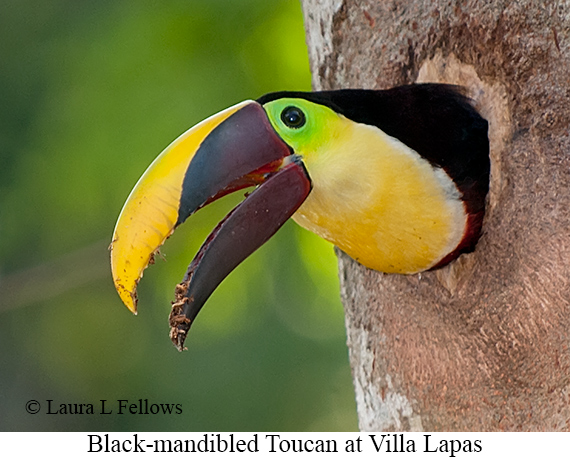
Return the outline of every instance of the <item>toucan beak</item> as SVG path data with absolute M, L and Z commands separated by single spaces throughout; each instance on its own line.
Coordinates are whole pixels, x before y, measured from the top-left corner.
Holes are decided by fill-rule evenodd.
M 208 297 L 222 280 L 242 261 L 272 236 L 305 200 L 311 189 L 311 183 L 302 161 L 275 132 L 262 106 L 255 101 L 246 101 L 225 110 L 207 119 L 184 133 L 160 154 L 142 176 L 125 203 L 118 220 L 110 247 L 112 272 L 116 289 L 124 303 L 135 314 L 137 310 L 136 288 L 145 268 L 151 263 L 157 250 L 179 225 L 200 208 L 222 196 L 246 187 L 260 185 L 220 223 L 208 238 L 192 262 L 182 284 L 177 289 L 177 299 L 171 315 L 172 339 L 181 350 L 187 330 Z

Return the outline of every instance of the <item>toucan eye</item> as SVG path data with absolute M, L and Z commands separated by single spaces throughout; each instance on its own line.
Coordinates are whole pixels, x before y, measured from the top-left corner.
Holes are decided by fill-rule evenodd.
M 284 109 L 281 114 L 281 119 L 285 125 L 291 128 L 297 129 L 302 127 L 306 123 L 306 119 L 305 115 L 301 109 L 297 107 L 293 106 L 289 106 Z

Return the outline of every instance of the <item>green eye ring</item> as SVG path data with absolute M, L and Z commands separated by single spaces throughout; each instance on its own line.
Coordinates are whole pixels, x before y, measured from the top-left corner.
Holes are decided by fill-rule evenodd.
M 281 120 L 285 126 L 294 129 L 298 129 L 302 127 L 306 124 L 306 117 L 303 111 L 299 108 L 295 106 L 289 106 L 284 108 L 280 116 Z

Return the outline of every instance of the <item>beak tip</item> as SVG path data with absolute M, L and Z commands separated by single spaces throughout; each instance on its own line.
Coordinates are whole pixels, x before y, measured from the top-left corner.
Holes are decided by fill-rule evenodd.
M 138 299 L 136 289 L 136 285 L 134 290 L 130 291 L 121 283 L 115 282 L 115 286 L 118 293 L 123 303 L 129 310 L 132 314 L 137 315 L 138 313 Z
M 187 331 L 179 327 L 181 326 L 172 326 L 170 332 L 170 338 L 172 342 L 179 352 L 182 352 L 188 349 L 184 345 L 187 335 Z
M 138 313 L 136 302 L 124 302 L 125 305 L 128 309 L 133 315 L 137 315 Z
M 125 303 L 128 308 L 132 313 L 132 314 L 137 315 L 138 313 L 137 305 L 138 300 L 136 296 L 136 292 L 135 291 L 132 295 L 132 300 L 127 303 Z
M 193 321 L 184 314 L 184 307 L 189 300 L 185 295 L 187 291 L 188 284 L 183 282 L 177 285 L 176 290 L 176 299 L 173 303 L 171 312 L 169 317 L 170 333 L 170 339 L 180 353 L 188 348 L 184 348 L 184 343 L 187 337 L 188 331 Z

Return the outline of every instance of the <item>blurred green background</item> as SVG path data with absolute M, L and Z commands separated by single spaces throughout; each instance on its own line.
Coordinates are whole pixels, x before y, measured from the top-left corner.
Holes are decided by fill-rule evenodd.
M 0 9 L 0 431 L 126 430 L 189 431 L 354 431 L 357 425 L 333 247 L 289 221 L 282 230 L 224 281 L 202 311 L 187 340 L 188 350 L 180 355 L 169 341 L 167 320 L 174 289 L 200 244 L 224 214 L 240 200 L 241 194 L 228 197 L 195 214 L 161 249 L 166 258 L 147 270 L 139 288 L 139 315 L 134 318 L 119 300 L 111 280 L 107 249 L 117 216 L 131 188 L 156 155 L 183 131 L 206 117 L 237 102 L 277 90 L 311 90 L 300 3 L 296 0 L 223 0 L 137 1 L 20 0 L 1 2 Z M 120 398 L 136 404 L 142 398 L 152 403 L 181 403 L 183 415 L 101 415 L 97 406 L 103 398 L 112 408 Z M 46 415 L 48 398 L 57 406 L 61 403 L 95 403 L 95 415 Z M 38 399 L 43 409 L 36 416 L 25 412 L 26 401 Z

